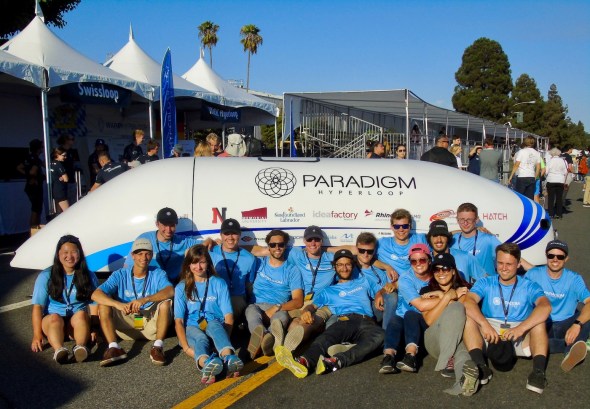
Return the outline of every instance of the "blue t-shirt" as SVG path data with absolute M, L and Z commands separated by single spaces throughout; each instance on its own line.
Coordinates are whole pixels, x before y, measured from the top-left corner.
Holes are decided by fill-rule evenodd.
M 216 246 L 209 252 L 216 271 L 219 276 L 225 280 L 229 288 L 230 296 L 242 296 L 246 295 L 247 283 L 253 283 L 255 278 L 256 259 L 251 253 L 244 249 L 240 248 L 234 252 L 223 251 L 221 246 Z
M 455 259 L 456 266 L 459 272 L 467 282 L 472 283 L 479 279 L 487 276 L 486 272 L 483 268 L 478 262 L 476 258 L 471 254 L 456 248 L 451 248 L 450 253 Z
M 459 249 L 475 256 L 476 259 L 480 265 L 488 275 L 492 275 L 496 274 L 496 255 L 495 251 L 497 246 L 502 243 L 493 235 L 477 231 L 473 237 L 467 238 L 460 233 L 456 233 L 453 237 L 453 241 L 452 248 Z
M 338 315 L 355 313 L 373 317 L 372 302 L 376 294 L 381 288 L 362 277 L 341 283 L 336 283 L 324 289 L 315 295 L 312 303 L 318 307 L 327 306 L 333 314 Z
M 74 274 L 70 275 L 65 274 L 65 289 L 62 291 L 63 301 L 58 301 L 50 297 L 48 292 L 48 288 L 50 277 L 50 269 L 46 269 L 39 274 L 35 282 L 32 300 L 32 305 L 39 305 L 43 307 L 43 315 L 50 314 L 57 314 L 63 317 L 72 315 L 79 311 L 87 309 L 87 305 L 96 304 L 90 300 L 82 302 L 77 300 L 77 289 L 75 285 L 72 285 Z M 93 288 L 98 288 L 98 281 L 95 273 L 90 272 L 90 278 Z
M 406 273 L 410 273 L 412 272 L 410 263 L 408 257 L 408 253 L 412 245 L 422 243 L 427 244 L 425 234 L 412 232 L 409 237 L 409 240 L 407 244 L 403 245 L 396 243 L 394 237 L 383 237 L 378 240 L 377 256 L 379 260 L 392 266 L 400 276 Z
M 155 294 L 167 287 L 172 286 L 168 279 L 165 271 L 156 267 L 149 267 L 148 274 L 142 278 L 137 278 L 133 276 L 132 267 L 124 267 L 112 273 L 110 276 L 99 288 L 106 294 L 120 302 L 126 303 Z M 147 310 L 154 302 L 148 302 L 141 307 Z
M 173 282 L 177 281 L 179 277 L 186 250 L 195 245 L 200 244 L 202 240 L 191 237 L 186 237 L 174 234 L 170 242 L 162 242 L 157 240 L 157 231 L 152 231 L 141 234 L 138 238 L 145 238 L 149 240 L 153 248 L 153 257 L 149 266 L 158 267 L 166 272 L 170 281 Z M 127 256 L 125 266 L 133 266 L 134 262 L 130 252 Z
M 358 270 L 356 267 L 353 273 L 355 277 L 363 277 L 368 280 L 373 284 L 377 286 L 381 289 L 386 284 L 390 281 L 384 271 L 373 266 L 371 266 L 368 268 Z
M 525 278 L 517 277 L 516 288 L 511 299 L 511 295 L 514 285 L 507 285 L 499 284 L 499 275 L 494 275 L 478 280 L 470 290 L 472 292 L 480 297 L 481 309 L 482 313 L 485 317 L 500 320 L 505 320 L 504 310 L 500 293 L 501 287 L 504 300 L 504 305 L 508 306 L 508 314 L 506 320 L 510 322 L 521 322 L 528 318 L 532 312 L 538 299 L 544 295 L 543 291 L 539 285 Z
M 334 254 L 328 252 L 322 251 L 320 259 L 308 257 L 307 252 L 303 249 L 299 247 L 288 248 L 288 262 L 298 267 L 301 274 L 304 286 L 304 294 L 306 295 L 313 291 L 316 294 L 334 283 L 335 277 L 335 271 L 332 263 L 334 258 Z M 317 267 L 315 283 L 312 290 L 313 274 Z
M 552 321 L 562 321 L 573 316 L 576 310 L 578 303 L 583 302 L 590 297 L 590 292 L 586 286 L 582 277 L 578 274 L 568 269 L 564 269 L 560 278 L 556 279 L 549 277 L 546 266 L 539 266 L 529 270 L 526 274 L 525 277 L 541 286 L 552 306 L 551 317 Z
M 411 310 L 416 312 L 420 312 L 417 308 L 410 304 L 411 301 L 420 297 L 420 291 L 423 287 L 427 286 L 431 277 L 426 275 L 426 282 L 417 277 L 412 270 L 412 272 L 400 276 L 398 283 L 398 302 L 396 310 L 396 315 L 403 318 L 408 310 Z
M 299 269 L 287 262 L 278 267 L 271 266 L 269 262 L 269 257 L 257 258 L 256 277 L 253 288 L 254 302 L 261 303 L 282 304 L 290 300 L 292 292 L 298 289 L 303 290 L 303 283 Z
M 225 315 L 233 313 L 228 288 L 226 282 L 218 277 L 214 276 L 209 278 L 208 287 L 206 282 L 195 282 L 196 291 L 193 291 L 193 300 L 187 299 L 185 291 L 185 282 L 183 281 L 178 284 L 175 289 L 174 306 L 174 319 L 182 318 L 186 326 L 199 326 L 198 321 L 201 316 L 201 307 L 206 291 L 207 293 L 203 312 L 207 321 L 214 321 L 225 322 Z

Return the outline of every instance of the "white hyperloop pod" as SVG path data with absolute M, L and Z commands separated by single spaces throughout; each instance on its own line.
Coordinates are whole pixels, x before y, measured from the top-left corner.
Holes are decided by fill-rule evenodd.
M 432 163 L 409 160 L 319 159 L 203 158 L 205 157 L 158 160 L 131 170 L 115 178 L 88 195 L 49 223 L 20 247 L 11 263 L 12 267 L 42 269 L 51 265 L 57 241 L 63 234 L 72 234 L 80 238 L 90 269 L 97 271 L 111 271 L 121 266 L 132 242 L 140 233 L 155 229 L 155 214 L 163 207 L 172 207 L 179 215 L 177 234 L 217 238 L 222 220 L 231 217 L 239 221 L 244 231 L 241 240 L 243 244 L 263 243 L 265 235 L 272 229 L 287 230 L 294 240 L 294 245 L 302 245 L 303 230 L 309 225 L 318 225 L 324 230 L 330 245 L 353 244 L 358 234 L 365 231 L 372 232 L 378 237 L 390 236 L 389 215 L 396 208 L 406 208 L 413 214 L 415 231 L 426 232 L 434 219 L 445 219 L 451 230 L 458 230 L 455 212 L 460 203 L 471 202 L 478 206 L 481 223 L 501 241 L 518 243 L 523 251 L 523 257 L 535 265 L 545 263 L 544 250 L 547 242 L 554 238 L 549 216 L 541 206 L 503 186 L 467 172 Z

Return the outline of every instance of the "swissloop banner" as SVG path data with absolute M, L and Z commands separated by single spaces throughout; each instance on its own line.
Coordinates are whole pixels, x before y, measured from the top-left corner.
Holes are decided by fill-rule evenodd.
M 131 101 L 131 91 L 110 84 L 91 82 L 82 82 L 78 83 L 73 83 L 60 86 L 60 95 L 61 101 L 66 102 L 99 105 L 108 105 L 122 107 L 128 106 Z
M 170 157 L 173 148 L 177 141 L 176 114 L 176 110 L 174 96 L 173 78 L 170 48 L 166 52 L 162 65 L 160 94 L 161 111 L 162 137 L 164 157 Z
M 233 109 L 217 105 L 207 103 L 203 102 L 201 113 L 201 120 L 206 121 L 213 121 L 227 123 L 239 123 L 241 118 L 241 112 L 237 109 Z

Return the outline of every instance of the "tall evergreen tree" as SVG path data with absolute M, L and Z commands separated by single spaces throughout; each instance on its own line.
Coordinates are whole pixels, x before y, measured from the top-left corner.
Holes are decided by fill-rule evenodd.
M 512 90 L 512 83 L 510 65 L 507 56 L 498 42 L 487 38 L 479 38 L 470 46 L 466 48 L 462 58 L 462 63 L 455 75 L 456 80 L 458 84 L 455 88 L 455 92 L 452 98 L 453 106 L 457 111 L 497 121 L 501 121 L 504 116 L 509 114 L 509 95 Z
M 246 89 L 249 90 L 250 67 L 250 63 L 251 55 L 257 53 L 258 46 L 263 44 L 263 39 L 260 35 L 260 29 L 254 25 L 250 24 L 242 27 L 240 31 L 240 34 L 242 38 L 240 42 L 243 46 L 245 52 L 248 52 L 247 79 L 247 84 Z
M 213 69 L 212 56 L 212 47 L 216 45 L 218 41 L 217 32 L 220 26 L 210 21 L 206 21 L 198 26 L 198 37 L 200 41 L 204 48 L 208 48 L 210 57 L 210 65 Z
M 553 84 L 549 88 L 547 101 L 545 104 L 543 116 L 544 122 L 544 128 L 542 132 L 542 135 L 549 138 L 552 145 L 557 146 L 561 146 L 566 143 L 567 139 L 567 121 L 566 123 L 567 107 L 563 106 L 562 98 L 558 93 L 557 86 Z
M 510 101 L 510 115 L 513 126 L 528 132 L 534 133 L 540 135 L 544 127 L 543 122 L 544 101 L 540 92 L 534 79 L 527 74 L 521 74 L 515 82 Z M 523 122 L 516 124 L 515 112 L 523 112 Z M 534 101 L 534 103 L 529 104 L 530 101 Z

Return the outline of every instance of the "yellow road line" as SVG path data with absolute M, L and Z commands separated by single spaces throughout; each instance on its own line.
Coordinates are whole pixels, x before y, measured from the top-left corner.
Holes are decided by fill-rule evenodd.
M 217 382 L 207 387 L 173 407 L 173 409 L 190 409 L 194 408 L 210 399 L 214 396 L 235 383 L 243 379 L 243 377 L 254 372 L 270 361 L 272 357 L 263 356 L 245 365 L 245 366 L 241 373 L 241 377 L 225 379 L 219 382 Z
M 219 398 L 208 404 L 202 409 L 226 408 L 230 406 L 276 375 L 284 369 L 284 367 L 280 366 L 276 361 L 265 370 L 254 375 L 226 393 Z

